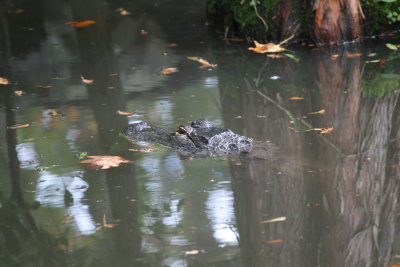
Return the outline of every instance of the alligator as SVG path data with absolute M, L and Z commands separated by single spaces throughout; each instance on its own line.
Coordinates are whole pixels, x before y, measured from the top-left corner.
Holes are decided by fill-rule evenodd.
M 265 142 L 256 141 L 251 138 L 239 135 L 235 133 L 231 130 L 223 127 L 220 127 L 204 119 L 193 121 L 190 125 L 181 125 L 174 129 L 156 126 L 152 126 L 145 122 L 141 122 L 130 125 L 126 131 L 126 137 L 131 141 L 136 142 L 150 142 L 173 148 L 185 153 L 201 157 L 214 156 L 218 156 L 230 154 L 247 154 L 251 152 L 257 154 L 266 154 L 262 151 L 269 150 L 271 153 L 271 145 Z

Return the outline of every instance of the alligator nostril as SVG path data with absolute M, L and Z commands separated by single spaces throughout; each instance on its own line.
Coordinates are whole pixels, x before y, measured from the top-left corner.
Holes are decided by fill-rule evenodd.
M 244 145 L 250 145 L 250 142 L 247 140 L 241 140 L 240 143 Z
M 238 146 L 234 144 L 229 144 L 228 149 L 231 150 L 238 150 Z

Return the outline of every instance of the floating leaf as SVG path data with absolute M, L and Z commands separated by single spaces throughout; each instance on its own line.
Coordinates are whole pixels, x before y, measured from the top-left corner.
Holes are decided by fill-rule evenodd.
M 196 61 L 200 63 L 201 64 L 203 64 L 199 67 L 202 68 L 206 68 L 208 67 L 215 68 L 219 65 L 215 64 L 212 64 L 207 61 L 207 60 L 197 57 L 187 57 L 187 59 L 194 61 Z
M 334 54 L 330 56 L 331 61 L 332 60 L 336 60 L 339 56 L 339 54 Z
M 176 43 L 173 43 L 169 44 L 169 47 L 177 47 L 177 44 Z
M 8 85 L 9 83 L 8 79 L 1 77 L 0 78 L 0 85 Z
M 12 126 L 6 127 L 9 129 L 17 129 L 29 127 L 31 124 L 27 123 L 29 124 L 25 124 Z
M 142 29 L 140 31 L 141 36 L 142 35 L 148 35 L 148 32 L 146 30 Z
M 277 240 L 273 240 L 263 241 L 263 243 L 267 244 L 271 244 L 282 243 L 285 241 L 281 239 L 275 239 Z
M 240 38 L 236 38 L 232 37 L 234 38 L 230 38 L 226 37 L 228 38 L 222 38 L 222 40 L 227 41 L 240 42 L 244 42 L 245 40 L 246 39 Z
M 265 223 L 269 223 L 278 222 L 285 221 L 286 219 L 286 217 L 284 216 L 282 217 L 278 217 L 273 219 L 261 221 L 260 223 L 264 224 Z
M 348 58 L 356 58 L 362 56 L 362 53 L 347 53 L 349 52 L 345 53 L 345 56 Z
M 112 167 L 117 167 L 122 163 L 126 163 L 130 162 L 130 161 L 119 156 L 103 155 L 99 155 L 95 156 L 86 156 L 90 159 L 81 160 L 80 163 L 86 163 L 92 165 L 96 168 L 104 169 L 108 169 Z
M 80 76 L 81 80 L 84 84 L 91 85 L 93 84 L 94 80 L 85 79 L 83 76 Z
M 199 250 L 193 250 L 189 251 L 185 251 L 185 255 L 195 255 L 199 253 Z
M 25 93 L 21 90 L 16 90 L 15 92 L 14 90 L 14 95 L 17 96 L 21 96 Z
M 321 109 L 321 110 L 314 112 L 307 113 L 310 114 L 318 114 L 322 115 L 325 114 L 325 109 Z
M 294 35 L 291 36 L 278 44 L 272 43 L 263 44 L 259 43 L 256 41 L 254 41 L 255 47 L 250 47 L 247 49 L 256 53 L 277 53 L 282 52 L 287 50 L 282 46 L 282 45 L 287 42 L 293 38 L 294 38 Z
M 377 55 L 377 53 L 370 53 L 369 52 L 368 57 L 373 57 Z
M 20 14 L 25 12 L 28 10 L 22 9 L 18 9 L 14 10 L 8 10 L 7 13 L 12 14 Z
M 166 68 L 161 71 L 161 74 L 164 75 L 168 75 L 173 73 L 178 72 L 178 69 L 174 67 L 169 67 L 171 68 Z
M 131 13 L 126 10 L 125 9 L 121 7 L 122 8 L 119 8 L 115 11 L 118 13 L 123 16 L 130 15 Z
M 67 78 L 62 77 L 54 77 L 50 79 L 55 80 L 63 80 Z
M 96 21 L 92 20 L 86 20 L 82 21 L 79 21 L 65 22 L 66 25 L 70 25 L 70 26 L 79 28 L 88 27 L 93 24 L 96 24 Z
M 113 228 L 119 224 L 111 224 L 107 223 L 106 219 L 106 215 L 105 214 L 103 215 L 102 226 L 96 228 L 96 231 L 103 229 L 109 228 Z
M 386 45 L 389 49 L 397 51 L 398 49 L 398 47 L 397 46 L 390 43 L 386 43 Z
M 51 88 L 55 86 L 52 84 L 39 84 L 41 85 L 36 85 L 33 87 L 42 88 Z
M 129 149 L 129 151 L 140 152 L 148 152 L 146 153 L 150 152 L 153 152 L 154 150 L 150 148 L 146 149 Z
M 378 60 L 374 60 L 368 61 L 369 60 L 365 61 L 365 63 L 369 64 L 367 63 L 380 63 L 381 61 L 381 59 L 376 59 Z
M 135 114 L 132 112 L 126 112 L 118 110 L 117 113 L 117 114 L 127 116 Z
M 298 97 L 294 96 L 296 97 L 290 97 L 289 100 L 297 101 L 298 100 L 302 100 L 305 98 L 303 97 Z
M 120 76 L 119 75 L 118 73 L 117 73 L 112 73 L 107 75 L 110 77 Z
M 332 132 L 333 131 L 333 127 L 328 127 L 330 128 L 314 128 L 306 130 L 305 131 L 305 132 L 316 131 L 320 132 L 322 134 L 328 134 Z

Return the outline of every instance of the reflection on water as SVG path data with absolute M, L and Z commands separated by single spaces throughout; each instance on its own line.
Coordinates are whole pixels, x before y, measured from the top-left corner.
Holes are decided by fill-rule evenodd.
M 395 255 L 399 254 L 397 215 L 399 164 L 400 116 L 398 72 L 399 56 L 378 43 L 340 48 L 293 48 L 299 63 L 289 58 L 277 59 L 247 53 L 245 45 L 222 42 L 204 26 L 204 18 L 196 5 L 131 1 L 95 2 L 74 1 L 67 3 L 55 1 L 36 6 L 24 1 L 18 7 L 0 4 L 0 77 L 7 77 L 13 84 L 0 87 L 1 100 L 0 163 L 0 266 L 347 266 L 387 266 L 398 261 Z M 209 158 L 192 158 L 186 154 L 153 144 L 130 144 L 121 135 L 129 123 L 141 120 L 160 126 L 175 127 L 202 117 L 260 141 L 251 154 Z M 121 155 L 132 162 L 107 170 L 93 170 L 79 163 L 79 156 L 85 155 Z M 219 66 L 215 69 L 200 69 L 186 56 L 200 56 Z M 86 28 L 70 28 L 65 21 L 96 19 L 96 24 Z M 159 74 L 164 67 L 177 67 L 180 71 L 168 76 Z M 326 135 L 306 129 L 333 127 L 333 131 Z M 14 130 L 4 127 L 30 122 L 30 127 Z M 155 149 L 149 153 L 128 151 L 130 147 Z M 122 6 L 132 14 L 124 17 L 114 11 Z M 353 58 L 346 57 L 346 52 L 360 52 L 364 56 Z M 83 85 L 79 76 L 94 80 L 93 85 Z M 16 8 L 27 9 L 19 15 L 7 12 Z M 285 221 L 270 223 L 264 221 L 285 216 Z M 129 116 L 118 115 L 117 111 L 134 112 Z M 15 90 L 23 90 L 23 96 L 14 95 Z M 149 34 L 139 34 L 144 28 Z

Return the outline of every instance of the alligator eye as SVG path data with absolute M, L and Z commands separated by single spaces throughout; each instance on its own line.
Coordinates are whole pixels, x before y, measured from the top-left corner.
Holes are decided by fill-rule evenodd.
M 182 126 L 179 126 L 177 130 L 178 133 L 181 134 L 187 134 L 187 133 L 186 129 Z

